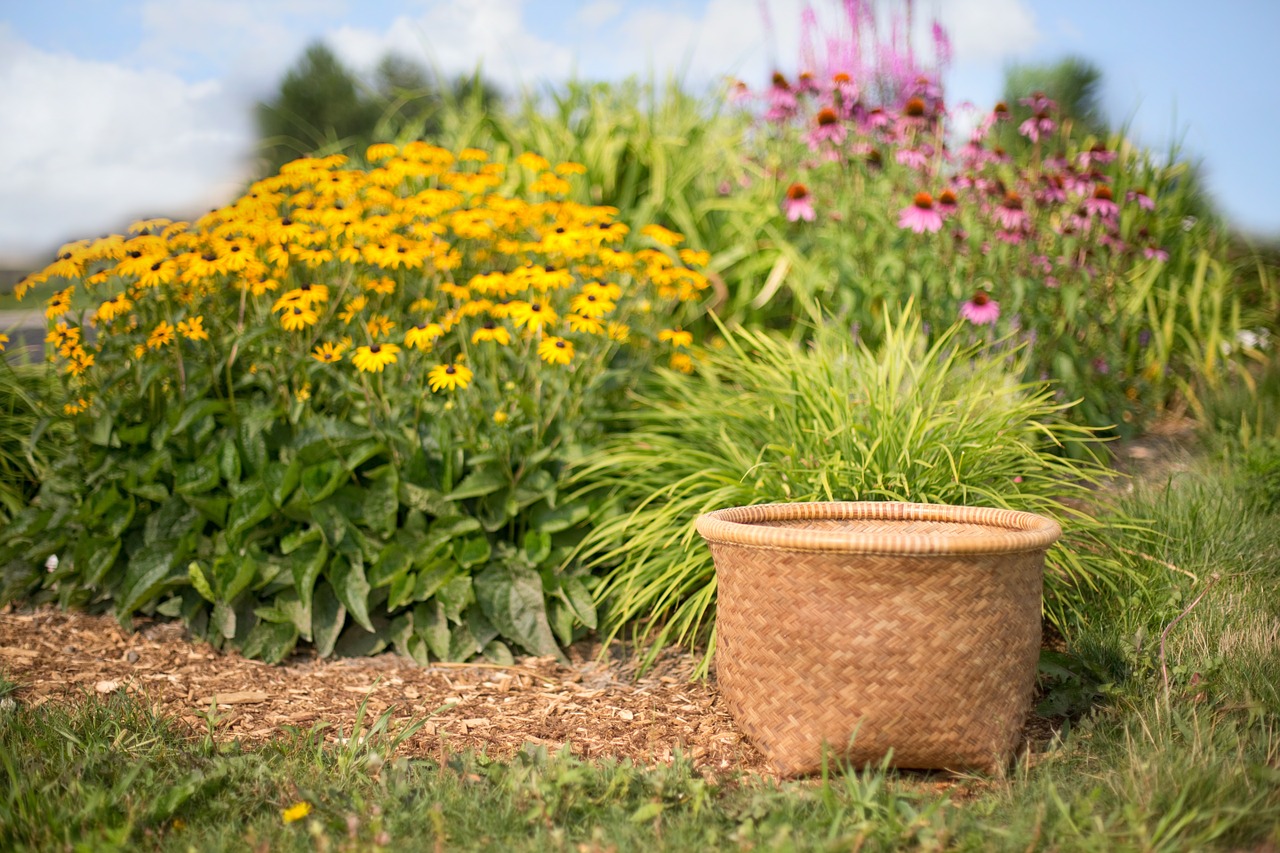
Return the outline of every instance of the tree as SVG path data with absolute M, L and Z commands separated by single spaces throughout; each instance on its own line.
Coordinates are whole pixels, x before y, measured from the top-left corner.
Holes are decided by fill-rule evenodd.
M 1071 122 L 1076 136 L 1091 135 L 1105 140 L 1109 132 L 1100 101 L 1103 73 L 1095 64 L 1078 57 L 1069 57 L 1053 64 L 1043 65 L 1014 65 L 1006 70 L 1003 101 L 1009 108 L 1014 120 L 1010 123 L 1013 130 L 1003 142 L 1015 144 L 1016 128 L 1032 114 L 1032 108 L 1021 104 L 1021 100 L 1039 91 L 1056 103 L 1060 120 Z

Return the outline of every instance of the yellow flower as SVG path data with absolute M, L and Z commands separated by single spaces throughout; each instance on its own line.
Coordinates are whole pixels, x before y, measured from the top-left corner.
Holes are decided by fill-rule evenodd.
M 70 354 L 70 359 L 66 369 L 66 373 L 73 376 L 80 376 L 90 367 L 95 363 L 95 356 L 86 352 L 81 347 L 76 347 Z
M 400 151 L 396 145 L 389 143 L 377 143 L 369 146 L 366 150 L 366 159 L 372 162 L 377 162 L 395 157 Z
M 367 306 L 367 298 L 362 295 L 357 295 L 348 301 L 338 316 L 345 323 L 349 323 Z
M 173 278 L 177 270 L 177 263 L 168 258 L 154 262 L 139 275 L 138 282 L 142 287 L 154 287 L 169 283 Z
M 690 375 L 694 369 L 692 360 L 688 354 L 676 352 L 671 356 L 670 363 L 671 368 Z
M 170 343 L 174 340 L 174 327 L 166 321 L 161 321 L 150 333 L 146 345 L 148 349 L 158 349 Z
M 300 801 L 283 810 L 282 817 L 284 823 L 292 823 L 301 820 L 310 814 L 312 809 L 311 804 L 305 801 Z
M 544 157 L 532 152 L 524 152 L 516 158 L 516 162 L 520 165 L 532 171 L 536 171 L 540 172 L 549 168 L 550 164 Z
M 366 324 L 366 328 L 370 336 L 374 338 L 387 336 L 394 328 L 396 324 L 385 315 L 378 314 L 373 316 Z
M 494 423 L 500 426 L 506 423 L 509 418 L 506 412 L 499 410 L 494 413 L 493 418 Z
M 326 302 L 330 292 L 326 285 L 313 283 L 304 285 L 287 292 L 280 297 L 273 306 L 272 310 L 276 311 L 287 307 L 300 306 L 308 308 L 315 304 Z
M 583 292 L 573 297 L 571 301 L 571 308 L 577 313 L 585 317 L 599 319 L 616 307 L 615 303 L 595 292 Z
M 0 333 L 0 352 L 5 351 L 6 345 L 10 340 L 9 336 L 5 334 Z
M 640 233 L 661 244 L 666 246 L 673 247 L 684 241 L 685 238 L 679 234 L 656 224 L 650 224 L 641 228 Z
M 383 295 L 389 295 L 395 292 L 396 286 L 396 282 L 388 276 L 366 282 L 364 286 L 367 291 Z
M 692 267 L 705 267 L 711 258 L 709 252 L 690 249 L 685 249 L 679 250 L 678 255 L 683 263 Z
M 530 303 L 522 301 L 512 301 L 509 306 L 509 316 L 520 326 L 536 332 L 544 326 L 557 320 L 557 315 L 550 305 L 538 302 Z
M 60 322 L 46 334 L 46 343 L 52 344 L 64 356 L 69 356 L 71 350 L 79 344 L 81 331 L 79 327 L 69 325 L 65 322 Z
M 458 155 L 458 161 L 486 162 L 489 157 L 488 153 L 482 149 L 472 148 L 463 148 Z
M 358 347 L 352 357 L 352 361 L 360 372 L 382 372 L 386 365 L 397 362 L 400 349 L 397 345 L 387 343 Z
M 692 334 L 688 331 L 677 329 L 664 329 L 659 331 L 658 336 L 659 341 L 670 342 L 676 348 L 692 346 Z
M 326 342 L 316 346 L 311 354 L 312 358 L 323 363 L 333 363 L 341 360 L 345 348 L 342 344 L 336 345 Z
M 111 299 L 107 300 L 100 305 L 95 315 L 97 321 L 109 322 L 124 314 L 132 308 L 133 304 L 128 298 L 126 294 L 122 292 Z
M 630 327 L 624 323 L 610 321 L 607 326 L 608 334 L 611 340 L 624 343 L 629 339 L 630 333 Z
M 478 343 L 484 341 L 492 341 L 504 346 L 510 345 L 510 334 L 506 328 L 490 320 L 474 332 L 471 338 L 471 343 Z
M 67 403 L 63 406 L 64 414 L 71 415 L 76 415 L 88 409 L 89 401 L 82 397 Z
M 567 161 L 559 164 L 555 167 L 555 172 L 560 175 L 565 176 L 573 174 L 586 174 L 586 167 L 582 164 L 575 162 Z
M 45 313 L 47 318 L 52 319 L 66 314 L 70 309 L 70 304 L 71 296 L 74 290 L 74 284 L 72 286 L 56 293 L 48 301 Z
M 599 320 L 592 317 L 575 314 L 569 314 L 565 318 L 569 325 L 571 331 L 587 334 L 597 335 L 602 333 L 605 328 L 604 324 Z
M 201 315 L 179 322 L 177 327 L 178 333 L 190 340 L 197 341 L 209 339 L 209 335 L 203 326 L 203 316 Z
M 447 364 L 440 364 L 430 370 L 428 374 L 429 386 L 434 393 L 443 390 L 465 389 L 469 384 L 473 376 L 472 371 L 462 363 Z
M 295 399 L 299 402 L 304 402 L 311 398 L 311 386 L 309 382 L 305 382 L 295 393 Z
M 429 352 L 432 347 L 434 340 L 444 334 L 442 327 L 435 323 L 420 323 L 408 329 L 405 335 L 405 346 Z
M 548 336 L 538 344 L 538 356 L 547 363 L 566 365 L 572 360 L 574 353 L 573 344 L 565 339 L 554 336 Z
M 280 319 L 282 326 L 289 331 L 297 331 L 314 324 L 319 321 L 317 313 L 310 308 L 299 305 L 294 305 L 283 312 Z

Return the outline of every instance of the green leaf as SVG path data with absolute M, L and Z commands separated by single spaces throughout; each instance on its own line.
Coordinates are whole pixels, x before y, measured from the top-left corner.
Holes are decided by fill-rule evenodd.
M 437 659 L 447 660 L 449 656 L 450 636 L 448 621 L 442 604 L 438 600 L 416 605 L 413 612 L 415 633 L 425 641 L 430 651 Z
M 515 660 L 510 648 L 500 640 L 493 640 L 484 646 L 482 653 L 487 660 L 502 666 L 510 666 L 514 664 Z
M 523 549 L 527 558 L 532 565 L 537 566 L 547 559 L 551 550 L 551 535 L 544 531 L 528 530 L 525 535 L 523 542 Z
M 187 464 L 180 467 L 177 472 L 174 492 L 185 495 L 195 495 L 211 490 L 219 484 L 220 478 L 216 465 L 200 461 Z
M 402 480 L 398 487 L 399 502 L 411 508 L 432 515 L 441 515 L 450 512 L 450 499 L 438 490 L 417 485 Z
M 362 562 L 354 562 L 340 557 L 332 562 L 326 575 L 347 611 L 356 622 L 366 630 L 370 631 L 374 630 L 368 612 L 368 601 L 370 586 L 365 576 Z
M 263 482 L 267 489 L 271 500 L 276 508 L 282 507 L 291 495 L 300 482 L 302 467 L 300 462 L 296 458 L 288 464 L 273 462 L 266 466 L 262 473 Z
M 368 579 L 372 587 L 376 588 L 390 585 L 409 571 L 413 563 L 413 553 L 405 546 L 397 542 L 392 542 L 382 549 L 377 559 L 370 567 L 368 574 Z
M 546 497 L 549 504 L 554 502 L 554 494 L 556 487 L 556 480 L 547 469 L 539 469 L 523 479 L 514 489 L 512 495 L 517 507 L 522 509 Z
M 311 616 L 309 600 L 305 605 L 295 590 L 287 589 L 276 595 L 274 607 L 288 619 L 296 628 L 303 638 L 309 640 L 311 635 Z
M 659 801 L 653 801 L 639 807 L 631 816 L 629 820 L 633 823 L 645 823 L 654 820 L 660 816 L 664 809 L 663 803 Z
M 229 439 L 223 442 L 219 452 L 219 471 L 223 479 L 229 483 L 239 482 L 241 474 L 241 466 L 240 457 L 234 441 Z
M 287 562 L 294 581 L 294 588 L 304 608 L 308 610 L 312 609 L 312 597 L 317 579 L 328 560 L 329 552 L 325 543 L 318 539 L 313 539 L 292 552 L 288 557 Z M 304 635 L 309 633 L 304 631 Z
M 224 528 L 226 523 L 227 511 L 230 505 L 229 499 L 221 496 L 210 497 L 189 495 L 183 495 L 183 500 L 189 505 L 195 509 L 206 519 L 220 528 Z
M 505 638 L 514 640 L 533 655 L 560 654 L 547 619 L 541 579 L 538 573 L 528 569 L 510 565 L 496 564 L 489 567 L 475 577 L 474 584 L 476 597 L 486 615 Z
M 323 536 L 322 532 L 317 526 L 311 526 L 304 529 L 297 529 L 280 540 L 281 552 L 287 555 L 309 542 L 321 540 Z
M 348 477 L 348 473 L 340 461 L 330 459 L 321 463 L 308 466 L 302 470 L 300 481 L 300 491 L 311 504 L 317 503 L 335 492 Z
M 532 528 L 549 534 L 559 532 L 567 529 L 586 520 L 590 513 L 590 508 L 583 503 L 578 502 L 554 508 L 544 504 L 538 506 L 531 512 L 530 523 Z
M 174 542 L 162 542 L 144 547 L 130 557 L 116 608 L 117 617 L 122 618 L 134 612 L 140 607 L 154 599 L 168 579 L 173 568 L 176 546 Z
M 134 517 L 137 505 L 135 499 L 131 496 L 113 506 L 103 515 L 102 522 L 109 537 L 120 538 L 129 527 Z
M 331 656 L 344 624 L 346 611 L 328 583 L 321 583 L 316 588 L 312 603 L 312 636 L 318 655 L 323 658 Z
M 418 578 L 416 574 L 409 572 L 397 576 L 390 584 L 388 590 L 387 608 L 393 611 L 412 602 L 418 598 L 414 593 Z
M 225 402 L 205 397 L 197 400 L 185 407 L 173 427 L 172 434 L 183 434 L 191 424 L 208 416 L 217 414 L 226 410 L 227 406 Z
M 167 488 L 163 484 L 152 482 L 150 483 L 143 483 L 132 486 L 125 484 L 125 490 L 137 496 L 160 504 L 169 498 L 169 493 Z
M 491 554 L 491 547 L 489 541 L 484 536 L 473 536 L 463 540 L 455 540 L 453 546 L 454 557 L 462 567 L 467 568 L 486 562 Z
M 450 500 L 459 500 L 487 495 L 509 486 L 511 481 L 508 473 L 496 464 L 477 468 L 467 475 L 448 496 Z
M 121 539 L 90 538 L 77 545 L 74 552 L 76 565 L 80 574 L 79 582 L 86 587 L 97 586 L 115 564 L 123 543 Z
M 217 601 L 214 605 L 210 618 L 210 623 L 220 636 L 226 639 L 233 639 L 236 633 L 237 618 L 234 608 L 225 602 Z
M 354 471 L 362 464 L 372 458 L 386 451 L 386 446 L 381 440 L 370 439 L 356 445 L 344 454 L 344 464 L 348 472 Z
M 265 486 L 260 482 L 254 482 L 245 491 L 235 498 L 230 509 L 226 531 L 228 539 L 237 539 L 250 529 L 273 514 L 275 508 Z
M 295 625 L 290 622 L 276 622 L 260 621 L 250 632 L 243 645 L 241 651 L 244 656 L 273 664 L 280 662 L 295 648 L 298 637 L 298 631 Z
M 188 576 L 192 585 L 202 598 L 212 603 L 216 602 L 217 598 L 210 584 L 198 562 L 192 561 L 188 566 Z
M 466 575 L 455 575 L 449 581 L 438 588 L 435 594 L 438 601 L 444 606 L 445 614 L 453 623 L 460 620 L 464 611 L 476 600 L 471 577 Z
M 588 628 L 594 630 L 597 626 L 597 613 L 594 602 L 590 593 L 580 579 L 573 577 L 560 577 L 559 582 L 559 592 L 561 597 L 568 605 L 577 619 Z
M 260 565 L 250 553 L 242 556 L 228 555 L 220 558 L 214 562 L 215 579 L 220 593 L 219 598 L 229 603 L 233 602 L 259 578 Z
M 111 413 L 105 413 L 94 421 L 87 436 L 90 443 L 97 446 L 105 447 L 110 446 L 111 442 L 113 427 L 113 419 Z
M 369 631 L 358 625 L 352 624 L 347 626 L 335 647 L 335 654 L 345 657 L 367 657 L 379 653 L 389 645 L 389 622 L 384 619 L 379 619 L 373 630 Z
M 473 517 L 462 515 L 448 515 L 436 519 L 430 526 L 427 537 L 425 551 L 429 553 L 435 550 L 439 546 L 449 542 L 459 535 L 479 530 L 481 526 L 479 521 Z

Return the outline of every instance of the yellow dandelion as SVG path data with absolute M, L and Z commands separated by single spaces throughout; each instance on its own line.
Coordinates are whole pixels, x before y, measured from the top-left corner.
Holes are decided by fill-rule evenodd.
M 352 357 L 352 363 L 362 372 L 382 372 L 385 367 L 398 361 L 399 346 L 387 343 L 358 347 Z
M 179 334 L 192 341 L 208 340 L 209 336 L 203 325 L 203 316 L 201 315 L 179 322 L 177 328 Z
M 687 331 L 679 329 L 664 329 L 659 331 L 658 336 L 659 341 L 666 342 L 670 342 L 675 348 L 688 347 L 692 345 L 692 334 Z
M 174 338 L 174 326 L 166 321 L 161 321 L 150 333 L 145 346 L 149 349 L 158 349 L 173 342 Z
M 452 364 L 440 364 L 430 370 L 428 374 L 428 383 L 433 392 L 444 390 L 464 389 L 470 384 L 473 374 L 469 368 L 459 362 Z
M 318 314 L 310 308 L 296 305 L 282 312 L 280 319 L 282 326 L 289 331 L 299 331 L 318 322 Z
M 345 347 L 341 344 L 336 345 L 332 343 L 326 342 L 316 346 L 311 353 L 311 357 L 320 362 L 325 363 L 333 363 L 341 360 Z
M 572 360 L 574 353 L 573 344 L 565 339 L 554 336 L 548 336 L 540 342 L 537 349 L 539 357 L 546 363 L 553 364 L 567 365 Z
M 281 811 L 283 822 L 287 824 L 301 820 L 306 817 L 311 813 L 312 808 L 310 803 L 305 801 L 300 801 Z
M 509 345 L 511 340 L 508 329 L 491 320 L 473 332 L 470 342 L 475 343 L 492 341 L 504 346 Z

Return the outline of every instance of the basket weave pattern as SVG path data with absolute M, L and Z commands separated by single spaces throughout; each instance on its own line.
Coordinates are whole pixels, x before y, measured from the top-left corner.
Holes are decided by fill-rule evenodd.
M 1039 651 L 1044 550 L 1061 534 L 1057 524 L 1035 515 L 1001 510 L 894 503 L 812 503 L 769 505 L 722 510 L 699 518 L 698 527 L 711 546 L 718 578 L 716 674 L 724 700 L 744 732 L 781 775 L 796 775 L 819 770 L 825 748 L 857 765 L 881 760 L 891 750 L 896 767 L 998 769 L 1017 745 L 1030 703 Z

